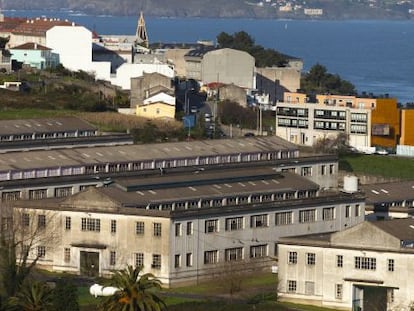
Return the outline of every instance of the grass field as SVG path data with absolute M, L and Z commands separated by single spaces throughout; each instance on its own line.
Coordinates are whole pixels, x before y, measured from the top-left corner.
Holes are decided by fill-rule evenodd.
M 339 162 L 339 168 L 344 171 L 351 172 L 358 174 L 363 174 L 381 176 L 388 178 L 393 178 L 410 179 L 414 178 L 414 159 L 410 158 L 399 157 L 391 155 L 386 156 L 382 155 L 371 155 L 353 154 L 351 155 L 341 156 Z
M 169 311 L 274 311 L 332 311 L 332 309 L 303 305 L 277 302 L 276 288 L 277 280 L 276 275 L 271 273 L 263 273 L 246 276 L 242 281 L 241 291 L 232 296 L 226 295 L 224 286 L 216 280 L 202 283 L 197 285 L 164 290 L 159 293 L 167 305 Z M 78 291 L 79 297 L 79 302 L 82 311 L 96 310 L 96 306 L 100 299 L 93 297 L 89 294 L 89 288 L 85 286 L 81 286 Z

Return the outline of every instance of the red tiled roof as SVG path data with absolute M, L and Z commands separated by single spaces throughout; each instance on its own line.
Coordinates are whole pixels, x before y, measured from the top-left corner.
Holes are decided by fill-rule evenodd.
M 25 18 L 11 17 L 4 17 L 4 21 L 2 22 L 0 22 L 0 32 L 11 32 L 19 25 L 26 22 L 27 19 Z
M 11 50 L 51 50 L 51 49 L 42 45 L 36 43 L 30 42 L 28 42 L 21 45 L 11 48 Z
M 225 85 L 224 83 L 218 82 L 210 82 L 212 83 L 208 83 L 206 86 L 211 89 L 215 89 Z
M 35 19 L 29 19 L 24 23 L 19 24 L 11 33 L 18 34 L 27 34 L 37 36 L 41 36 L 45 35 L 48 30 L 55 26 L 69 26 L 73 23 L 68 21 L 64 21 L 57 19 L 37 18 Z

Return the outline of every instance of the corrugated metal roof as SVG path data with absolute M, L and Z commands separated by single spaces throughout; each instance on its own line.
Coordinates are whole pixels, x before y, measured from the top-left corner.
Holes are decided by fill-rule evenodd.
M 74 117 L 56 117 L 54 118 L 24 119 L 8 120 L 0 120 L 0 135 L 19 135 L 23 134 L 44 133 L 50 133 L 81 130 L 79 131 L 88 130 L 94 130 L 98 129 L 87 122 L 81 119 Z
M 0 171 L 34 169 L 43 168 L 85 165 L 88 164 L 97 164 L 116 163 L 162 159 L 173 159 L 203 156 L 238 154 L 257 152 L 262 152 L 286 150 L 298 150 L 295 145 L 275 136 L 259 137 L 233 139 L 207 140 L 199 141 L 135 145 L 113 146 L 81 148 L 41 151 L 13 152 L 4 154 L 0 154 Z M 29 157 L 30 161 L 24 159 Z

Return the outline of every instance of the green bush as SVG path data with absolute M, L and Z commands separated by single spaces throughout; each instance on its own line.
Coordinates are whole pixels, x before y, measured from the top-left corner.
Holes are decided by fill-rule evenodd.
M 74 283 L 67 278 L 63 279 L 59 279 L 56 283 L 56 287 L 53 290 L 52 294 L 53 306 L 53 311 L 79 311 L 78 296 L 77 288 Z

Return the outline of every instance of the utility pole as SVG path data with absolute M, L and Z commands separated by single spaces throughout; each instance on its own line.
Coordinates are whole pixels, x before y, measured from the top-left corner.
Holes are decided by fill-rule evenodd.
M 263 124 L 262 117 L 262 104 L 260 100 L 259 107 L 259 122 L 260 120 L 259 125 L 259 135 L 262 136 L 263 134 L 263 126 L 262 122 Z

